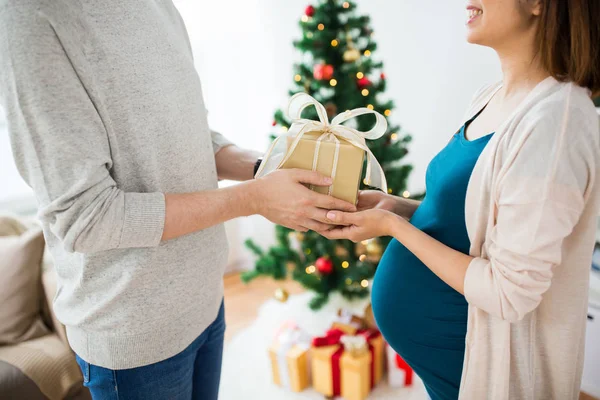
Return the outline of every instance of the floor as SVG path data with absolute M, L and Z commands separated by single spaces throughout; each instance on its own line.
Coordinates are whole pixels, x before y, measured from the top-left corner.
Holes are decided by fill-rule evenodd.
M 224 280 L 225 286 L 225 297 L 226 319 L 227 328 L 225 340 L 228 341 L 240 331 L 249 325 L 256 317 L 258 308 L 267 300 L 273 297 L 276 289 L 281 288 L 285 289 L 290 294 L 297 294 L 301 293 L 305 290 L 295 281 L 275 281 L 271 279 L 262 277 L 256 279 L 248 284 L 242 283 L 239 273 L 233 273 L 225 276 Z
M 225 276 L 224 280 L 225 286 L 225 296 L 226 318 L 227 327 L 225 339 L 227 343 L 234 336 L 251 323 L 256 317 L 259 306 L 269 299 L 272 298 L 276 289 L 281 288 L 285 290 L 290 294 L 299 294 L 305 290 L 296 282 L 292 281 L 277 281 L 267 278 L 258 278 L 248 284 L 242 283 L 239 273 L 233 273 Z M 581 392 L 579 400 L 600 400 Z

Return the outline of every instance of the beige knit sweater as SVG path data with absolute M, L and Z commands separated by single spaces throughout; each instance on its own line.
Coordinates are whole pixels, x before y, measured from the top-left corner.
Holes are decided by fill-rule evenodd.
M 507 121 L 496 131 L 475 167 L 468 187 L 466 203 L 466 222 L 471 244 L 471 255 L 476 257 L 469 266 L 465 279 L 465 295 L 469 305 L 468 329 L 460 398 L 465 400 L 498 399 L 526 399 L 561 400 L 577 399 L 582 373 L 589 275 L 600 198 L 599 194 L 600 136 L 598 118 L 587 90 L 572 84 L 560 83 L 548 77 L 536 87 Z M 481 90 L 476 96 L 466 118 L 470 118 L 485 105 L 499 88 L 500 84 Z

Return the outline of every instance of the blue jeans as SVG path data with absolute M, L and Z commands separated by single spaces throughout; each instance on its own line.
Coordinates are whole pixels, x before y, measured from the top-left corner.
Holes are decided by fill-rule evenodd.
M 77 361 L 84 377 L 84 384 L 91 392 L 93 400 L 165 400 L 169 399 L 178 400 L 217 400 L 219 388 L 225 327 L 224 308 L 222 304 L 217 318 L 197 339 L 182 352 L 166 360 L 150 365 L 130 369 L 118 370 L 112 370 L 90 364 L 77 356 Z

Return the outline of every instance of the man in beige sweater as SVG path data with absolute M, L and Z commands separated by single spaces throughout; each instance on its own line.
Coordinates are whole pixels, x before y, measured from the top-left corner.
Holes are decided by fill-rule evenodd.
M 66 325 L 70 345 L 76 353 L 86 382 L 95 399 L 217 398 L 224 330 L 222 273 L 228 256 L 223 221 L 258 213 L 272 221 L 300 230 L 325 230 L 326 209 L 354 210 L 354 206 L 308 190 L 303 184 L 330 185 L 329 179 L 307 171 L 278 171 L 262 179 L 251 181 L 258 155 L 238 148 L 208 128 L 200 81 L 195 70 L 185 27 L 170 0 L 101 1 L 33 0 L 1 0 L 0 11 L 0 101 L 6 109 L 14 156 L 20 173 L 36 193 L 45 238 L 56 263 L 59 289 L 53 305 L 59 320 Z M 250 181 L 233 187 L 218 189 L 217 178 Z

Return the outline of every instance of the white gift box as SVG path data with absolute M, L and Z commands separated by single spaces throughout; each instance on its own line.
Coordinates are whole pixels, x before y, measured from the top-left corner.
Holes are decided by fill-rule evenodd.
M 391 387 L 404 387 L 412 385 L 414 377 L 414 372 L 406 362 L 388 345 L 387 348 L 388 372 L 388 382 Z

